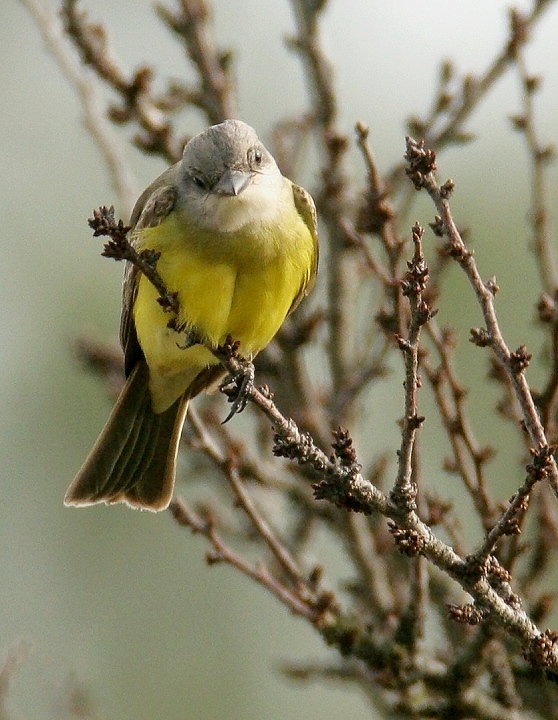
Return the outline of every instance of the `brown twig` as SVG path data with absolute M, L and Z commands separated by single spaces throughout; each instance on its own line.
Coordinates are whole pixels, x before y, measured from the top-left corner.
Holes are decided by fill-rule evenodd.
M 534 109 L 534 98 L 540 87 L 541 79 L 528 73 L 522 51 L 518 50 L 515 57 L 515 64 L 517 68 L 522 89 L 523 103 L 522 114 L 511 118 L 514 127 L 523 134 L 530 157 L 531 179 L 531 203 L 530 218 L 533 232 L 532 245 L 534 257 L 541 281 L 542 291 L 552 298 L 558 286 L 558 280 L 555 256 L 551 241 L 546 196 L 545 170 L 549 163 L 555 160 L 555 151 L 552 145 L 543 146 L 539 140 L 535 126 Z
M 369 129 L 362 123 L 356 123 L 357 144 L 366 163 L 368 182 L 364 195 L 365 199 L 359 210 L 357 228 L 363 232 L 378 234 L 387 257 L 387 269 L 384 284 L 385 293 L 389 303 L 389 309 L 382 322 L 391 335 L 396 334 L 401 335 L 407 321 L 400 285 L 401 267 L 404 257 L 403 252 L 406 242 L 398 236 L 395 211 L 387 196 L 389 186 L 380 174 L 369 143 Z
M 332 67 L 322 48 L 319 36 L 319 22 L 327 4 L 327 0 L 291 0 L 291 5 L 294 11 L 298 32 L 297 36 L 289 40 L 290 47 L 299 53 L 305 63 L 309 80 L 309 86 L 313 94 L 314 122 L 322 129 L 332 129 L 337 113 L 337 101 L 332 82 Z
M 350 281 L 347 264 L 347 252 L 351 245 L 347 241 L 344 227 L 346 223 L 346 182 L 344 164 L 348 143 L 347 138 L 336 129 L 337 106 L 331 65 L 322 48 L 319 23 L 328 0 L 291 0 L 297 27 L 297 36 L 289 40 L 289 45 L 300 55 L 306 70 L 309 90 L 313 99 L 313 123 L 320 131 L 323 189 L 316 199 L 320 216 L 327 229 L 328 255 L 327 273 L 328 358 L 332 382 L 330 410 L 334 422 L 342 422 L 338 400 L 351 374 L 351 318 L 349 312 Z
M 142 132 L 135 137 L 135 143 L 145 151 L 158 154 L 170 162 L 176 162 L 181 156 L 184 139 L 176 137 L 172 125 L 161 108 L 167 101 L 158 102 L 152 94 L 153 71 L 146 66 L 140 68 L 130 76 L 126 74 L 114 57 L 108 45 L 107 35 L 103 25 L 88 22 L 85 12 L 81 11 L 78 6 L 79 0 L 65 0 L 61 10 L 66 32 L 80 54 L 83 64 L 93 69 L 97 76 L 118 94 L 121 100 L 121 106 L 113 106 L 110 112 L 111 119 L 118 123 L 137 122 Z M 169 95 L 174 94 L 169 89 Z
M 179 10 L 172 11 L 160 4 L 156 6 L 158 14 L 171 29 L 182 39 L 186 52 L 197 70 L 200 83 L 199 89 L 189 92 L 190 102 L 202 109 L 211 124 L 216 124 L 228 118 L 238 117 L 234 95 L 234 87 L 229 76 L 229 68 L 232 57 L 231 52 L 217 52 L 212 34 L 210 5 L 204 0 L 179 0 Z
M 309 596 L 313 595 L 307 585 L 307 580 L 301 572 L 295 559 L 288 551 L 284 542 L 277 537 L 259 511 L 240 480 L 234 457 L 225 455 L 211 439 L 209 432 L 199 416 L 195 411 L 190 411 L 189 416 L 190 423 L 196 433 L 200 447 L 215 463 L 227 479 L 234 491 L 238 503 L 244 510 L 258 534 L 262 538 L 290 582 L 295 584 L 298 592 L 306 591 Z
M 115 221 L 114 212 L 114 207 L 107 208 L 103 206 L 94 211 L 93 217 L 88 221 L 95 237 L 106 236 L 110 238 L 103 248 L 102 256 L 119 261 L 128 261 L 137 267 L 140 271 L 153 285 L 159 293 L 158 301 L 165 311 L 171 313 L 176 317 L 178 313 L 177 292 L 170 293 L 156 269 L 156 265 L 160 254 L 149 249 L 138 252 L 127 237 L 131 227 L 124 225 L 123 220 Z
M 546 194 L 546 169 L 550 163 L 555 160 L 555 148 L 551 145 L 543 146 L 538 138 L 534 114 L 534 98 L 541 85 L 541 79 L 528 73 L 523 53 L 518 51 L 516 55 L 515 62 L 521 84 L 523 104 L 522 113 L 511 118 L 514 127 L 523 134 L 530 157 L 531 179 L 531 204 L 530 217 L 532 229 L 532 249 L 541 282 L 542 292 L 538 307 L 539 318 L 542 323 L 549 325 L 552 329 L 551 340 L 551 364 L 552 370 L 546 386 L 536 397 L 537 404 L 540 409 L 543 424 L 550 439 L 556 437 L 556 405 L 558 397 L 558 319 L 555 306 L 558 295 L 558 279 L 556 262 L 550 230 Z
M 51 54 L 55 59 L 61 71 L 80 98 L 86 127 L 95 141 L 107 169 L 121 206 L 127 214 L 131 213 L 137 194 L 134 179 L 127 162 L 122 148 L 105 114 L 103 101 L 93 80 L 72 54 L 64 40 L 64 30 L 60 19 L 56 13 L 47 9 L 39 0 L 21 0 L 33 17 Z
M 449 252 L 464 271 L 474 291 L 482 311 L 487 328 L 472 332 L 474 344 L 490 346 L 503 370 L 509 378 L 522 412 L 523 423 L 536 452 L 541 451 L 548 447 L 548 442 L 523 371 L 528 365 L 530 357 L 523 345 L 515 352 L 510 351 L 504 339 L 498 323 L 494 305 L 494 298 L 497 288 L 493 280 L 483 283 L 472 253 L 466 246 L 454 222 L 448 200 L 453 188 L 452 180 L 439 187 L 434 176 L 435 164 L 435 154 L 426 148 L 424 142 L 417 143 L 408 137 L 406 155 L 409 165 L 407 172 L 416 187 L 426 189 L 440 214 L 436 221 L 441 226 L 449 242 Z M 548 481 L 558 497 L 558 470 L 555 460 L 551 458 Z
M 533 460 L 527 467 L 527 477 L 524 483 L 514 495 L 504 513 L 488 534 L 483 545 L 476 554 L 479 561 L 484 561 L 494 550 L 499 540 L 506 535 L 514 535 L 520 533 L 519 524 L 520 514 L 527 510 L 530 495 L 535 484 L 545 480 L 551 470 L 552 456 L 555 448 L 543 448 L 538 452 L 532 451 Z
M 494 518 L 494 504 L 489 494 L 484 474 L 484 466 L 492 458 L 493 450 L 488 446 L 482 447 L 477 443 L 465 406 L 467 392 L 457 377 L 453 357 L 455 340 L 453 332 L 440 330 L 435 321 L 430 321 L 425 329 L 437 352 L 441 364 L 434 368 L 428 357 L 422 359 L 422 369 L 430 382 L 435 395 L 437 407 L 453 452 L 453 460 L 445 462 L 445 469 L 449 472 L 458 472 L 475 505 L 476 510 L 486 531 L 492 527 Z
M 188 527 L 195 533 L 201 534 L 210 541 L 213 551 L 207 556 L 208 564 L 214 564 L 224 562 L 235 568 L 243 574 L 264 587 L 280 600 L 295 614 L 304 617 L 313 623 L 319 624 L 324 614 L 324 608 L 316 608 L 308 601 L 302 600 L 296 591 L 290 590 L 273 576 L 265 565 L 259 564 L 255 568 L 244 560 L 226 544 L 216 528 L 214 519 L 206 512 L 204 516 L 190 509 L 182 499 L 175 496 L 171 502 L 169 509 L 176 522 L 181 526 Z
M 419 375 L 419 341 L 421 329 L 435 314 L 423 299 L 428 277 L 428 269 L 422 251 L 422 238 L 424 230 L 416 224 L 413 228 L 414 255 L 412 261 L 408 262 L 408 271 L 402 283 L 402 292 L 409 300 L 411 316 L 408 338 L 397 337 L 399 346 L 402 351 L 405 363 L 405 411 L 402 426 L 402 440 L 398 453 L 399 467 L 394 487 L 390 498 L 403 509 L 411 510 L 416 509 L 415 499 L 417 490 L 412 481 L 413 455 L 416 433 L 426 418 L 418 415 L 418 392 L 421 382 Z
M 418 136 L 424 138 L 426 146 L 440 151 L 452 143 L 470 139 L 470 135 L 462 131 L 463 126 L 476 110 L 484 98 L 511 65 L 520 49 L 529 41 L 530 35 L 536 24 L 550 7 L 555 0 L 534 0 L 531 12 L 524 15 L 514 9 L 510 10 L 510 27 L 509 36 L 504 45 L 481 75 L 476 78 L 470 75 L 464 77 L 460 93 L 450 98 L 450 103 L 440 100 L 446 93 L 445 88 L 438 96 L 434 104 L 435 110 L 428 121 L 424 122 L 414 120 L 409 130 Z M 387 175 L 387 184 L 395 190 L 402 184 L 404 164 L 397 164 Z M 447 73 L 447 63 L 444 63 L 441 74 L 442 79 Z M 439 117 L 443 119 L 439 125 L 435 122 Z

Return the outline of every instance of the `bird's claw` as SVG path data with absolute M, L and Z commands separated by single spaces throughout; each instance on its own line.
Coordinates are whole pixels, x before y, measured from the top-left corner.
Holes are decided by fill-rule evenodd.
M 176 342 L 176 346 L 181 350 L 185 350 L 190 348 L 196 345 L 203 344 L 202 338 L 194 328 L 186 328 L 183 326 L 181 327 L 172 327 L 176 332 L 180 334 L 184 333 L 184 340 L 181 342 Z
M 255 371 L 253 363 L 249 361 L 243 361 L 240 369 L 235 372 L 230 374 L 221 385 L 220 389 L 228 395 L 228 399 L 231 404 L 231 409 L 222 424 L 227 423 L 234 415 L 243 411 L 248 403 L 249 396 L 254 384 L 255 375 Z

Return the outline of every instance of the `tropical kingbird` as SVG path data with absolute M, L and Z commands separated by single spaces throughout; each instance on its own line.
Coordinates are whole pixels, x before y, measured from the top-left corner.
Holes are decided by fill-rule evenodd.
M 168 507 L 173 491 L 178 446 L 189 400 L 201 391 L 215 384 L 225 372 L 210 350 L 223 344 L 228 336 L 239 342 L 239 352 L 250 360 L 270 342 L 287 316 L 314 285 L 318 259 L 318 246 L 315 206 L 309 193 L 282 176 L 275 161 L 249 125 L 237 120 L 227 120 L 193 137 L 184 148 L 182 159 L 156 179 L 139 197 L 131 217 L 131 241 L 136 249 L 159 252 L 156 268 L 168 291 L 177 294 L 179 312 L 171 328 L 168 315 L 157 301 L 158 291 L 136 266 L 128 263 L 125 272 L 120 336 L 124 352 L 126 382 L 107 423 L 95 445 L 66 493 L 65 504 L 79 506 L 123 502 L 133 507 L 157 511 Z

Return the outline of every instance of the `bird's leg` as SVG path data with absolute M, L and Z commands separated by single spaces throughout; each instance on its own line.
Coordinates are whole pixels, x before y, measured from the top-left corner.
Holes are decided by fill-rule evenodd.
M 255 370 L 252 362 L 243 358 L 237 356 L 236 360 L 240 367 L 234 372 L 230 373 L 220 386 L 220 390 L 226 394 L 231 405 L 231 409 L 222 424 L 227 423 L 234 415 L 243 411 L 246 407 L 251 389 L 253 388 L 255 376 Z
M 227 395 L 229 402 L 233 405 L 223 424 L 227 422 L 237 413 L 242 412 L 245 408 L 254 384 L 255 372 L 253 363 L 238 354 L 239 342 L 233 340 L 229 334 L 224 344 L 213 349 L 213 353 L 229 371 L 229 374 L 220 386 L 220 390 Z

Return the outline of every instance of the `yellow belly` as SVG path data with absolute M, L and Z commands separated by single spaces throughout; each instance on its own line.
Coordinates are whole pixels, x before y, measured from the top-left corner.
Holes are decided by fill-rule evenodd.
M 204 367 L 217 362 L 207 347 L 214 347 L 223 343 L 228 335 L 240 342 L 240 354 L 251 358 L 267 345 L 279 329 L 300 289 L 307 282 L 314 263 L 314 242 L 310 232 L 295 211 L 284 227 L 260 228 L 257 234 L 239 233 L 218 237 L 197 232 L 194 238 L 172 213 L 160 226 L 142 231 L 141 245 L 161 252 L 157 268 L 169 291 L 177 292 L 180 309 L 178 324 L 191 329 L 203 338 L 203 344 L 183 349 L 185 336 L 167 327 L 170 317 L 157 302 L 157 292 L 145 277 L 140 277 L 134 307 L 134 319 L 139 342 L 150 370 L 153 405 L 156 412 L 162 411 L 181 395 Z

